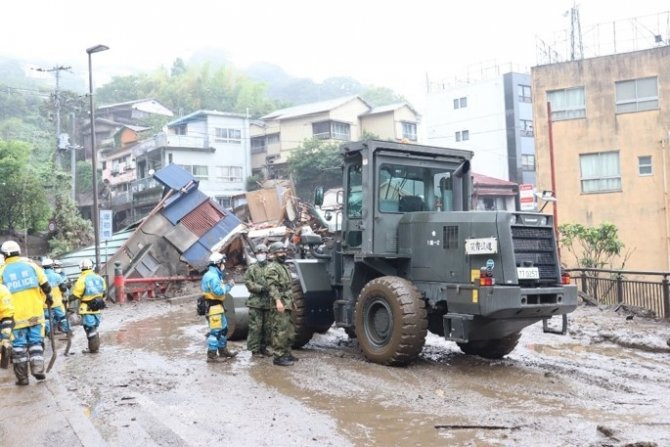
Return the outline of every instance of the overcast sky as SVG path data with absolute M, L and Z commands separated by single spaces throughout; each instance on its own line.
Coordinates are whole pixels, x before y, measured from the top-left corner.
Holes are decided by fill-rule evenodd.
M 342 75 L 351 76 L 362 82 L 391 88 L 417 102 L 425 88 L 426 76 L 433 79 L 456 75 L 495 62 L 528 67 L 536 64 L 536 35 L 549 43 L 571 25 L 564 13 L 573 5 L 573 1 L 559 0 L 462 1 L 418 0 L 411 1 L 343 0 L 328 2 L 316 0 L 263 0 L 241 1 L 192 0 L 183 2 L 128 0 L 101 1 L 97 0 L 3 0 L 1 8 L 0 55 L 18 57 L 30 64 L 69 64 L 86 77 L 86 48 L 98 44 L 109 45 L 110 51 L 93 55 L 95 79 L 101 82 L 116 74 L 129 74 L 133 68 L 147 71 L 162 66 L 169 67 L 177 56 L 187 60 L 194 51 L 204 47 L 224 49 L 235 65 L 242 68 L 251 63 L 261 61 L 277 64 L 292 75 L 321 81 L 325 77 Z M 670 9 L 668 0 L 639 0 L 627 2 L 612 0 L 582 0 L 579 5 L 583 33 L 594 25 L 664 12 Z

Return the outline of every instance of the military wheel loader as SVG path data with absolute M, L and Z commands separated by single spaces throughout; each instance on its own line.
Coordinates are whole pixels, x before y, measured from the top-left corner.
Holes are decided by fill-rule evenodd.
M 417 358 L 423 348 L 427 331 L 455 341 L 464 353 L 490 358 L 499 358 L 511 352 L 517 344 L 522 329 L 542 320 L 545 332 L 566 332 L 567 315 L 577 307 L 577 292 L 569 277 L 561 272 L 552 216 L 531 212 L 470 210 L 472 184 L 470 170 L 471 151 L 369 140 L 341 146 L 343 161 L 342 230 L 329 240 L 311 233 L 301 235 L 301 255 L 293 260 L 296 276 L 293 289 L 296 305 L 293 315 L 296 331 L 295 348 L 305 345 L 315 332 L 325 332 L 335 323 L 358 341 L 364 356 L 372 362 L 388 365 L 407 365 Z M 561 330 L 547 323 L 554 315 L 563 320 Z M 315 203 L 319 205 L 323 189 L 316 188 Z

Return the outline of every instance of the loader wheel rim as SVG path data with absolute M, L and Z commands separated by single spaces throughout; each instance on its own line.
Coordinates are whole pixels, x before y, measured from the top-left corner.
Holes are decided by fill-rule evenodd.
M 393 332 L 393 320 L 391 307 L 387 301 L 381 298 L 373 298 L 366 307 L 365 312 L 365 332 L 368 339 L 374 347 L 384 347 L 389 341 Z

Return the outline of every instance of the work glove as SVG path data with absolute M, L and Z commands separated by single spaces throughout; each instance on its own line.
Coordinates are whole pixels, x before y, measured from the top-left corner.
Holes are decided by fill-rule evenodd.
M 14 325 L 14 321 L 13 318 L 4 318 L 0 323 L 0 337 L 3 341 L 5 340 L 9 341 L 11 336 Z
M 46 294 L 45 301 L 45 302 L 49 308 L 50 307 L 53 305 L 53 298 L 51 294 L 49 293 L 50 294 Z

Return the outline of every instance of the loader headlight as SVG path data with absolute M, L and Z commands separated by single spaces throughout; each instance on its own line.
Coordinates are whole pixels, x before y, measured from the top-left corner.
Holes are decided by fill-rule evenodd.
M 539 224 L 540 226 L 544 226 L 547 225 L 548 221 L 548 220 L 547 216 L 541 216 L 539 220 Z

